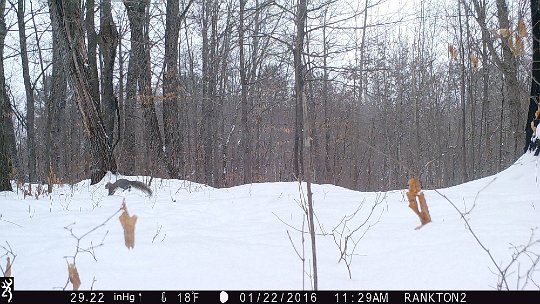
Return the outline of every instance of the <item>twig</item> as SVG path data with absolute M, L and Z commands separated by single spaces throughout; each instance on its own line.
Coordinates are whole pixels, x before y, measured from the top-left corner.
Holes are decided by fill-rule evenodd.
M 284 221 L 277 215 L 273 212 L 271 213 L 281 222 L 290 228 L 298 232 L 301 232 L 303 234 L 309 234 L 309 232 L 303 231 L 295 227 Z M 327 234 L 320 233 L 316 233 L 316 235 L 321 236 L 326 236 Z
M 6 243 L 7 247 L 0 245 L 0 246 L 7 252 L 0 257 L 8 256 L 9 258 L 10 254 L 12 258 L 10 262 L 9 269 L 12 269 L 16 258 L 17 256 L 14 252 L 11 246 L 7 240 Z M 5 276 L 5 275 L 8 270 L 7 268 L 5 271 L 1 265 L 2 264 L 0 261 L 0 270 L 3 276 Z
M 364 221 L 355 228 L 351 230 L 348 225 L 349 222 L 355 218 L 358 213 L 363 207 L 365 203 L 365 199 L 361 202 L 353 213 L 349 215 L 345 215 L 338 224 L 333 229 L 331 234 L 334 240 L 334 241 L 340 252 L 340 256 L 338 263 L 343 260 L 347 268 L 350 280 L 352 278 L 352 274 L 351 270 L 352 260 L 357 247 L 360 242 L 371 228 L 380 222 L 384 208 L 375 222 L 367 226 L 359 238 L 355 240 L 354 234 L 367 224 L 372 217 L 376 208 L 384 201 L 386 201 L 386 194 L 381 198 L 381 194 L 378 194 L 374 203 Z M 353 244 L 350 250 L 349 241 Z
M 85 249 L 80 246 L 81 240 L 93 232 L 100 228 L 104 226 L 114 217 L 119 213 L 125 209 L 120 208 L 103 222 L 88 231 L 80 236 L 76 236 L 71 226 L 75 225 L 75 223 L 72 223 L 63 228 L 69 231 L 71 236 L 76 239 L 77 243 L 76 244 L 76 250 L 73 256 L 64 256 L 64 258 L 72 258 L 74 264 L 76 264 L 76 259 L 79 253 L 84 252 L 89 253 L 93 257 L 96 262 L 97 260 L 94 249 L 100 247 L 104 245 L 104 241 L 109 231 L 106 232 L 100 244 L 94 245 L 90 242 L 91 246 Z M 66 283 L 62 290 L 66 289 L 70 281 L 68 276 Z
M 12 222 L 8 220 L 3 219 L 3 215 L 1 213 L 0 216 L 0 221 L 6 222 L 17 226 L 20 228 L 22 228 L 22 226 L 16 223 Z
M 305 259 L 302 257 L 295 246 L 293 241 L 288 230 L 286 231 L 291 244 L 293 248 L 300 260 L 302 260 L 303 263 Z
M 91 290 L 93 290 L 94 284 L 94 283 L 98 281 L 96 279 L 94 275 L 93 279 L 90 289 Z
M 152 242 L 153 244 L 156 238 L 160 233 L 162 228 L 162 225 L 159 225 L 157 230 L 155 234 L 152 239 Z
M 505 274 L 498 264 L 497 264 L 488 248 L 487 249 L 477 236 L 472 229 L 472 228 L 465 216 L 449 198 L 437 190 L 438 189 L 433 190 L 445 199 L 445 200 L 449 202 L 460 215 L 467 227 L 468 231 L 472 234 L 476 241 L 483 250 L 487 253 L 493 264 L 494 264 L 498 271 L 501 277 L 502 283 L 504 283 L 506 290 L 510 290 L 508 284 L 506 280 Z
M 476 206 L 476 203 L 479 196 L 482 191 L 483 191 L 494 182 L 497 178 L 498 177 L 494 177 L 494 178 L 480 189 L 476 194 L 471 209 L 466 212 L 464 212 L 464 215 L 467 215 L 471 213 Z

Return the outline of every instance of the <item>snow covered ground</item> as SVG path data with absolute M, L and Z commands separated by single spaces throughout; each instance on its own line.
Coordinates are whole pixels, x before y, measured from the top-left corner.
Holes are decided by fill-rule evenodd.
M 149 198 L 137 190 L 127 191 L 108 196 L 104 184 L 115 177 L 108 176 L 99 184 L 90 186 L 88 181 L 56 188 L 52 196 L 24 197 L 22 191 L 0 193 L 0 260 L 0 264 L 5 270 L 8 243 L 16 256 L 12 269 L 17 289 L 49 290 L 64 288 L 67 280 L 67 263 L 75 253 L 77 241 L 65 227 L 70 227 L 76 237 L 99 227 L 80 240 L 80 248 L 93 251 L 77 253 L 76 263 L 82 284 L 80 289 L 127 290 L 196 290 L 295 289 L 310 288 L 309 279 L 303 275 L 301 231 L 303 220 L 298 183 L 265 183 L 218 189 L 186 181 L 153 179 L 152 188 L 155 194 Z M 425 194 L 433 222 L 418 230 L 419 219 L 408 207 L 404 189 L 382 193 L 363 193 L 329 185 L 313 185 L 317 224 L 317 250 L 320 289 L 374 290 L 429 289 L 471 289 L 494 290 L 498 281 L 497 270 L 489 256 L 477 242 L 454 207 L 435 191 L 427 190 Z M 506 274 L 510 289 L 540 289 L 540 265 L 527 277 L 527 272 L 540 253 L 540 213 L 539 158 L 526 154 L 507 170 L 496 175 L 438 191 L 450 199 L 463 212 L 471 211 L 466 216 L 474 232 L 502 269 L 512 261 L 512 255 L 524 245 L 534 242 Z M 356 245 L 351 265 L 352 280 L 346 266 L 340 259 L 339 243 L 344 217 L 358 211 L 345 227 L 353 231 L 365 222 L 353 235 Z M 118 211 L 124 198 L 131 214 L 137 215 L 135 248 L 131 251 L 126 248 Z M 310 272 L 310 246 L 308 234 L 305 239 L 306 272 Z M 103 227 L 99 225 L 116 213 Z M 145 181 L 145 177 L 127 177 Z M 349 243 L 349 254 L 354 245 Z

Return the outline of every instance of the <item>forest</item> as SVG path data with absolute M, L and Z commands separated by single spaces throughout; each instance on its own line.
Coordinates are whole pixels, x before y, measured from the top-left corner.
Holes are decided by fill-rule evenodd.
M 332 184 L 363 191 L 403 189 L 411 175 L 420 178 L 424 187 L 445 187 L 488 176 L 509 166 L 531 146 L 539 115 L 538 107 L 539 85 L 530 76 L 540 72 L 540 51 L 537 0 L 511 0 L 406 1 L 390 0 L 75 0 L 0 0 L 0 190 L 10 190 L 10 180 L 50 184 L 73 183 L 89 178 L 97 184 L 108 171 L 129 175 L 141 175 L 193 181 L 220 188 L 256 182 L 307 180 L 319 184 Z

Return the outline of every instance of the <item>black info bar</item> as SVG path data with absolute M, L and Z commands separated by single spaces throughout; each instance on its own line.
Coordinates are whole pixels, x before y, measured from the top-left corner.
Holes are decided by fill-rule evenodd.
M 321 303 L 325 304 L 338 303 L 391 303 L 395 304 L 422 303 L 438 303 L 501 304 L 515 303 L 524 304 L 540 304 L 540 291 L 419 291 L 415 290 L 403 291 L 332 291 L 328 290 L 320 291 L 300 291 L 296 290 L 282 291 L 256 291 L 224 290 L 174 291 L 170 290 L 164 291 L 149 290 L 129 291 L 112 290 L 102 291 L 49 291 L 9 290 L 1 288 L 0 304 L 7 303 L 21 304 L 38 303 L 53 303 L 57 304 L 78 303 L 89 303 L 123 304 L 131 303 L 148 304 L 171 303 L 201 303 L 205 304 L 222 303 L 240 304 L 247 303 Z

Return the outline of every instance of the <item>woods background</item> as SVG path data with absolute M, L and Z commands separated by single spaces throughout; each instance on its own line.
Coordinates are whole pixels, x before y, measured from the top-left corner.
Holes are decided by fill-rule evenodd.
M 396 1 L 384 0 L 226 0 L 24 1 L 1 0 L 0 36 L 5 92 L 1 92 L 3 111 L 14 124 L 3 124 L 4 150 L 11 155 L 15 180 L 72 183 L 84 179 L 103 166 L 96 163 L 97 145 L 110 150 L 114 157 L 104 157 L 104 164 L 124 174 L 186 179 L 219 187 L 255 182 L 296 180 L 302 173 L 304 141 L 309 141 L 311 165 L 308 174 L 314 183 L 330 183 L 358 190 L 404 189 L 410 176 L 420 176 L 424 187 L 444 187 L 496 173 L 514 162 L 523 153 L 527 108 L 529 104 L 532 47 L 529 0 Z

